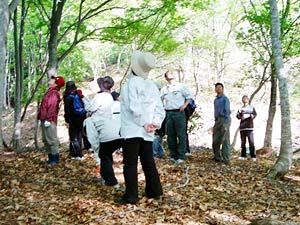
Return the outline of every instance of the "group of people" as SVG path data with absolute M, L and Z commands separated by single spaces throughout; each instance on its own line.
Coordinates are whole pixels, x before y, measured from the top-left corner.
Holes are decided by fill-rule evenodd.
M 59 91 L 62 87 L 66 86 L 63 96 L 66 125 L 69 131 L 70 145 L 70 155 L 76 159 L 82 160 L 82 135 L 84 127 L 88 142 L 94 152 L 97 166 L 101 167 L 100 173 L 103 184 L 117 188 L 120 187 L 114 173 L 113 166 L 113 153 L 118 149 L 122 148 L 124 166 L 123 171 L 125 183 L 125 192 L 122 198 L 114 200 L 121 204 L 136 204 L 138 200 L 138 160 L 139 158 L 145 175 L 145 195 L 149 198 L 159 198 L 163 193 L 162 187 L 153 155 L 163 156 L 163 150 L 156 147 L 161 145 L 162 136 L 167 135 L 167 143 L 171 159 L 176 164 L 184 163 L 190 152 L 187 131 L 187 124 L 188 118 L 185 113 L 185 109 L 192 100 L 193 96 L 189 89 L 184 85 L 175 81 L 175 76 L 170 70 L 164 74 L 167 84 L 160 91 L 155 83 L 148 77 L 151 70 L 155 68 L 156 62 L 155 56 L 150 52 L 133 51 L 131 59 L 131 69 L 127 77 L 127 82 L 122 86 L 121 94 L 112 91 L 114 84 L 113 78 L 109 76 L 97 78 L 99 91 L 91 100 L 80 91 L 72 80 L 65 83 L 63 76 L 52 76 L 49 81 L 49 88 L 41 103 L 38 118 L 41 122 L 43 140 L 48 156 L 47 165 L 54 165 L 59 163 L 59 143 L 56 129 L 59 106 L 61 100 Z M 217 95 L 214 102 L 215 118 L 215 124 L 213 130 L 213 145 L 214 161 L 228 164 L 230 159 L 229 133 L 230 119 L 230 102 L 223 92 L 223 84 L 217 82 L 215 89 Z M 246 103 L 250 101 L 245 95 L 243 99 L 244 105 L 238 112 L 237 117 L 241 119 L 242 159 L 246 159 L 246 137 L 249 141 L 251 157 L 256 159 L 253 137 L 253 120 L 256 115 L 255 109 Z M 159 150 L 153 154 L 153 148 Z M 117 100 L 120 94 L 121 102 Z

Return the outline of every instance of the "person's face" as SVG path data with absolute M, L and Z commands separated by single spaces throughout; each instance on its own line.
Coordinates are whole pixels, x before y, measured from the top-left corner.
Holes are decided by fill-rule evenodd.
M 217 94 L 218 95 L 222 94 L 223 92 L 223 87 L 221 85 L 217 85 L 216 87 L 215 85 L 215 91 Z
M 242 99 L 242 102 L 245 104 L 249 103 L 249 98 L 246 96 L 245 95 Z
M 51 86 L 55 86 L 56 85 L 55 81 L 56 80 L 52 78 L 48 81 L 48 85 Z
M 167 81 L 173 80 L 175 78 L 172 72 L 168 72 L 166 75 L 166 77 L 165 77 Z

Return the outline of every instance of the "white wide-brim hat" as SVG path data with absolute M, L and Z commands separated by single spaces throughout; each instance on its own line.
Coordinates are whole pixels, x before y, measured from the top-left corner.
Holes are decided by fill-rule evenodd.
M 132 53 L 131 62 L 131 67 L 133 71 L 136 75 L 141 77 L 146 78 L 148 77 L 149 73 L 156 65 L 156 59 L 154 55 L 152 53 L 148 52 L 142 52 L 137 50 Z

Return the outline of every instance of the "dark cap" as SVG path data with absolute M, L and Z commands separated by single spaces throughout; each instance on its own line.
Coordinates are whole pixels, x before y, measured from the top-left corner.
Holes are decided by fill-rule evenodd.
M 74 82 L 75 81 L 67 81 L 66 83 L 66 87 L 65 91 L 66 93 L 70 93 L 76 90 L 77 90 L 77 88 Z
M 107 90 L 110 91 L 110 90 L 114 85 L 114 80 L 111 78 L 113 77 L 107 76 L 103 77 L 101 77 L 97 79 L 97 82 L 99 86 L 101 91 Z

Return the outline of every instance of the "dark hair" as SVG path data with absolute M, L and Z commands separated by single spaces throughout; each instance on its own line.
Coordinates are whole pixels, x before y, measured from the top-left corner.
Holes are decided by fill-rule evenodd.
M 222 86 L 223 90 L 224 89 L 224 85 L 222 83 L 218 82 L 216 84 L 215 82 L 215 87 L 219 86 L 218 85 Z
M 169 70 L 165 72 L 164 77 L 167 78 L 167 75 L 170 71 Z

